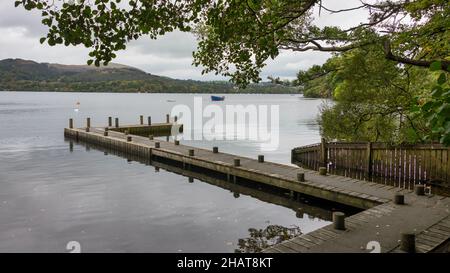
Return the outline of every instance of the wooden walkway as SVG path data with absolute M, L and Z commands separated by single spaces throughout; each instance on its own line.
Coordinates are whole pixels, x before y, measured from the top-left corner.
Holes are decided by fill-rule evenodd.
M 172 160 L 183 164 L 183 168 L 189 170 L 189 166 L 194 166 L 225 174 L 229 181 L 242 178 L 288 190 L 294 195 L 300 193 L 366 210 L 346 218 L 346 231 L 336 230 L 330 225 L 310 233 L 292 239 L 265 250 L 265 252 L 369 252 L 366 248 L 368 241 L 376 241 L 380 243 L 382 252 L 398 251 L 399 241 L 402 232 L 413 232 L 417 234 L 417 251 L 429 252 L 437 248 L 450 239 L 450 198 L 430 195 L 418 196 L 411 191 L 390 186 L 333 175 L 320 176 L 317 172 L 292 166 L 269 162 L 260 162 L 256 159 L 219 152 L 215 153 L 211 150 L 202 149 L 166 141 L 131 135 L 116 131 L 108 131 L 108 136 L 104 136 L 105 128 L 91 128 L 87 133 L 85 128 L 65 128 L 65 136 L 151 160 L 157 157 Z M 392 200 L 396 192 L 404 193 L 406 205 L 395 205 Z M 297 177 L 297 173 L 304 173 L 306 182 L 300 182 Z M 237 158 L 240 162 L 238 167 L 235 163 Z M 154 147 L 158 141 L 159 148 Z M 126 140 L 131 136 L 131 141 Z

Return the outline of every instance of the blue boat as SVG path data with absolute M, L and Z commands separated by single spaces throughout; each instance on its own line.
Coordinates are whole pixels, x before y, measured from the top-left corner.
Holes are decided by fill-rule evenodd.
M 226 96 L 216 96 L 212 95 L 211 98 L 212 101 L 224 101 L 225 97 Z

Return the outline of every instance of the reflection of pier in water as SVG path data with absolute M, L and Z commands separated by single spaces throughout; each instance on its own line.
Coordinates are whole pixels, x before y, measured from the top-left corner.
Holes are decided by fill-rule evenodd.
M 106 148 L 100 145 L 90 144 L 83 142 L 75 142 L 85 147 L 88 152 L 92 149 L 104 152 L 105 155 L 115 155 L 127 159 L 129 162 L 134 161 L 142 164 L 154 166 L 155 170 L 159 171 L 160 168 L 173 173 L 187 177 L 189 182 L 193 183 L 195 179 L 227 190 L 231 192 L 236 199 L 242 195 L 249 196 L 265 202 L 285 207 L 293 210 L 298 218 L 308 217 L 310 219 L 318 218 L 322 220 L 331 221 L 333 210 L 345 211 L 349 214 L 353 214 L 361 210 L 338 204 L 316 199 L 309 197 L 306 198 L 300 195 L 295 198 L 289 195 L 289 191 L 285 191 L 262 184 L 255 186 L 255 183 L 251 183 L 242 179 L 238 181 L 227 181 L 226 176 L 219 173 L 215 173 L 209 170 L 197 168 L 193 166 L 189 169 L 184 169 L 182 165 L 178 162 L 162 159 L 153 160 L 149 159 L 145 160 L 140 156 L 134 156 L 122 151 Z M 68 140 L 70 149 L 72 152 L 74 143 L 72 140 Z

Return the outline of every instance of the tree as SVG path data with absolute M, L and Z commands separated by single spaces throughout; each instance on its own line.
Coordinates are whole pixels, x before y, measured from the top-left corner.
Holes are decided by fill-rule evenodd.
M 157 0 L 133 0 L 123 3 L 119 0 L 75 0 L 67 1 L 21 0 L 15 2 L 16 6 L 21 5 L 29 10 L 37 9 L 42 11 L 42 23 L 48 26 L 48 34 L 40 40 L 49 44 L 82 45 L 92 49 L 88 63 L 99 65 L 110 61 L 116 56 L 115 52 L 124 49 L 129 41 L 147 35 L 154 39 L 163 34 L 178 29 L 185 32 L 194 30 L 199 40 L 198 50 L 194 54 L 194 64 L 204 66 L 204 72 L 214 72 L 229 76 L 235 83 L 245 86 L 251 81 L 260 81 L 259 74 L 268 58 L 275 58 L 282 49 L 297 51 L 312 50 L 334 52 L 343 52 L 370 44 L 383 44 L 385 58 L 404 64 L 426 67 L 436 60 L 440 61 L 443 71 L 449 68 L 449 26 L 450 8 L 447 0 L 401 0 L 397 1 L 385 0 L 371 4 L 363 2 L 360 6 L 344 10 L 331 10 L 322 5 L 322 0 L 186 0 L 173 1 Z M 331 13 L 350 12 L 363 9 L 369 11 L 369 17 L 366 23 L 347 29 L 336 27 L 317 27 L 312 19 L 312 12 L 315 7 Z
M 324 79 L 331 82 L 327 84 L 334 87 L 333 92 L 334 102 L 324 106 L 321 111 L 320 122 L 323 136 L 329 139 L 334 139 L 350 141 L 379 141 L 395 143 L 422 141 L 431 131 L 424 118 L 411 111 L 411 107 L 415 102 L 417 97 L 427 96 L 432 85 L 434 75 L 425 68 L 406 66 L 398 66 L 396 62 L 384 58 L 382 46 L 373 45 L 352 50 L 334 58 L 332 63 L 339 64 L 333 72 L 333 76 Z
M 443 144 L 450 147 L 450 86 L 448 77 L 448 73 L 443 72 L 438 74 L 437 80 L 432 87 L 431 92 L 428 96 L 416 97 L 416 102 L 411 109 L 413 113 L 417 113 L 419 117 L 423 117 L 432 131 L 425 136 L 426 139 L 434 140 L 438 140 Z M 440 69 L 440 62 L 435 62 L 429 67 L 432 72 Z

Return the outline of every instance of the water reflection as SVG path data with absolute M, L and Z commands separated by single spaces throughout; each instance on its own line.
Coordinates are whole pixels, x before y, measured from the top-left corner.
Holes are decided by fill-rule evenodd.
M 270 225 L 263 229 L 250 228 L 248 231 L 249 233 L 249 237 L 238 240 L 238 249 L 235 249 L 235 253 L 257 253 L 267 248 L 300 235 L 303 234 L 298 226 L 289 227 L 285 227 L 278 225 Z
M 188 183 L 192 183 L 196 180 L 228 190 L 236 200 L 242 195 L 249 196 L 268 203 L 285 207 L 291 209 L 295 214 L 298 219 L 302 219 L 327 221 L 331 221 L 332 217 L 332 212 L 336 210 L 343 211 L 349 216 L 360 211 L 357 209 L 306 196 L 299 194 L 294 197 L 284 190 L 261 184 L 256 184 L 252 181 L 241 179 L 236 182 L 230 182 L 226 179 L 226 175 L 209 171 L 191 166 L 187 169 L 183 167 L 182 163 L 161 159 L 149 158 L 145 159 L 141 157 L 127 154 L 124 152 L 113 150 L 94 144 L 87 144 L 83 142 L 77 142 L 77 144 L 101 151 L 106 155 L 109 154 L 125 158 L 129 162 L 137 162 L 154 167 L 156 173 L 161 169 L 184 176 L 188 178 Z M 265 248 L 302 234 L 301 227 L 294 225 L 287 227 L 280 225 L 269 225 L 264 228 L 248 228 L 249 237 L 237 239 L 235 252 L 243 252 L 250 253 L 259 252 Z M 66 139 L 69 143 L 70 149 L 73 149 L 73 141 Z

